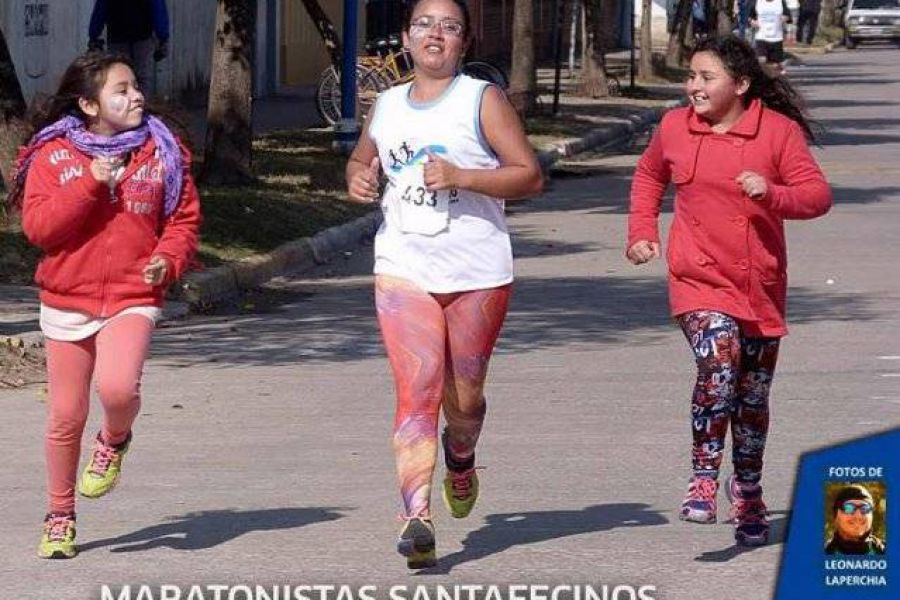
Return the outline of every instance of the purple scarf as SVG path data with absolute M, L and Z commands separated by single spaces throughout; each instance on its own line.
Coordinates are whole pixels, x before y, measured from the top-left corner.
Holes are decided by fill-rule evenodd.
M 78 150 L 92 157 L 114 157 L 136 150 L 146 143 L 148 136 L 151 136 L 159 149 L 164 168 L 164 179 L 165 193 L 164 214 L 168 217 L 173 213 L 178 204 L 181 194 L 184 163 L 180 149 L 174 135 L 160 119 L 152 115 L 147 115 L 139 127 L 110 136 L 103 136 L 91 133 L 85 129 L 84 121 L 70 115 L 64 117 L 44 128 L 32 137 L 28 145 L 20 150 L 15 171 L 13 175 L 19 186 L 23 186 L 27 172 L 37 150 L 50 141 L 65 136 Z

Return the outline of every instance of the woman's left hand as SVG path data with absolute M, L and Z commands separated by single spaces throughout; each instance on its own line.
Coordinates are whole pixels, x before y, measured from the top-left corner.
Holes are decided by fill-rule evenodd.
M 152 256 L 149 262 L 143 269 L 143 277 L 146 284 L 153 286 L 161 285 L 165 281 L 168 271 L 168 263 L 166 259 L 158 255 Z
M 744 171 L 736 177 L 736 181 L 746 195 L 752 199 L 762 198 L 767 194 L 768 188 L 766 178 L 752 171 Z
M 427 151 L 428 159 L 424 166 L 424 181 L 427 191 L 433 191 L 442 190 L 460 187 L 458 181 L 460 169 L 448 161 L 429 151 Z

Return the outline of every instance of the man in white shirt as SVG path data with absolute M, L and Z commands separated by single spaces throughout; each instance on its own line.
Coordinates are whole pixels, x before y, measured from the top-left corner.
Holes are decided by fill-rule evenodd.
M 778 74 L 785 74 L 783 47 L 785 24 L 792 22 L 790 12 L 784 0 L 756 0 L 756 3 L 752 6 L 750 15 L 751 25 L 755 31 L 755 44 L 758 56 L 761 62 L 773 66 Z

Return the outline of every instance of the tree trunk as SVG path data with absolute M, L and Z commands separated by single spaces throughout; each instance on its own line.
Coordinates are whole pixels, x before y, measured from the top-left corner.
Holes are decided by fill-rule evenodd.
M 727 36 L 734 28 L 734 19 L 732 13 L 732 8 L 733 2 L 726 0 L 713 0 L 712 5 L 712 12 L 716 17 L 716 31 L 719 36 Z
M 580 63 L 583 68 L 587 61 L 588 54 L 588 50 L 586 46 L 587 32 L 587 26 L 586 15 L 584 7 L 584 0 L 575 0 L 580 9 L 580 24 L 581 46 L 580 50 L 581 52 L 581 59 Z
M 622 32 L 620 26 L 620 16 L 618 13 L 618 4 L 628 8 L 628 4 L 623 0 L 599 0 L 600 27 L 602 32 L 599 46 L 605 49 L 618 48 L 620 45 L 620 39 Z
M 606 75 L 604 47 L 603 43 L 605 26 L 603 21 L 602 0 L 584 0 L 584 7 L 586 26 L 586 35 L 584 39 L 585 53 L 585 58 L 576 90 L 577 95 L 596 98 L 609 96 L 609 88 Z
M 653 51 L 652 46 L 652 8 L 653 4 L 652 0 L 642 0 L 642 12 L 640 28 L 640 59 L 638 73 L 639 77 L 646 80 L 651 78 L 653 73 L 652 58 Z
M 2 30 L 0 30 L 0 175 L 3 181 L 8 184 L 18 147 L 23 143 L 28 127 L 25 117 L 26 113 L 26 105 L 6 41 Z
M 322 39 L 328 53 L 330 61 L 337 72 L 340 72 L 342 61 L 342 53 L 341 42 L 337 32 L 331 20 L 321 7 L 317 0 L 302 0 L 304 6 Z
M 683 66 L 687 49 L 686 42 L 688 38 L 688 31 L 691 19 L 691 0 L 679 0 L 677 6 L 673 32 L 670 34 L 666 57 L 666 62 L 667 66 L 675 68 Z
M 533 0 L 515 0 L 512 29 L 512 59 L 508 97 L 520 115 L 525 115 L 533 110 L 535 103 L 536 83 L 535 60 L 534 23 Z
M 207 128 L 202 179 L 210 183 L 245 183 L 251 181 L 252 115 L 252 51 L 255 28 L 256 0 L 218 0 L 215 36 L 213 46 L 207 121 Z
M 574 77 L 575 67 L 575 51 L 578 44 L 578 31 L 582 28 L 580 27 L 581 19 L 581 6 L 579 0 L 573 0 L 570 4 L 570 13 L 571 20 L 570 24 L 569 45 L 568 72 L 568 78 L 571 79 Z
M 820 18 L 820 25 L 828 27 L 836 26 L 840 24 L 840 12 L 839 7 L 843 4 L 834 0 L 822 0 Z

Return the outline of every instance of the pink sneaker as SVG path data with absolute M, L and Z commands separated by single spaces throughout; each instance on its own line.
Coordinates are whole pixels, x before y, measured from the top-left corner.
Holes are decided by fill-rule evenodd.
M 704 524 L 716 523 L 717 515 L 716 497 L 719 485 L 717 480 L 710 477 L 701 477 L 695 476 L 690 481 L 688 491 L 682 504 L 679 517 L 681 520 Z
M 732 505 L 730 513 L 731 520 L 735 525 L 735 537 L 737 544 L 745 546 L 759 546 L 767 543 L 770 529 L 767 517 L 767 508 L 762 499 L 762 487 L 758 484 L 749 484 L 738 482 L 734 475 L 730 475 L 726 488 L 726 494 Z

